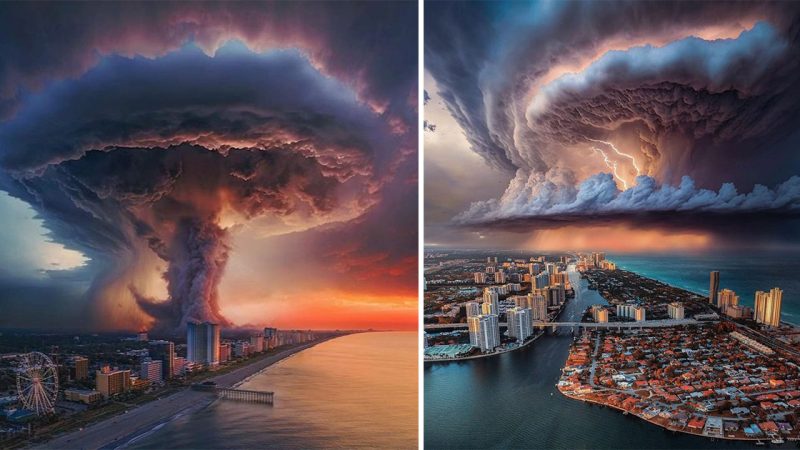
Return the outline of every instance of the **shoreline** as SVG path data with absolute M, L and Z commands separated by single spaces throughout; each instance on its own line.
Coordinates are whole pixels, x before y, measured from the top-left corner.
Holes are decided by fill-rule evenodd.
M 423 363 L 442 363 L 464 361 L 496 356 L 518 350 L 528 346 L 529 345 L 545 334 L 544 332 L 537 335 L 532 339 L 515 348 L 496 352 L 475 355 L 464 357 L 453 358 L 431 359 L 423 359 Z
M 43 442 L 38 442 L 25 448 L 106 449 L 123 448 L 160 428 L 165 424 L 186 414 L 191 414 L 207 407 L 217 400 L 217 396 L 207 392 L 194 391 L 188 386 L 174 394 L 148 402 L 121 413 L 87 426 L 82 429 L 55 436 Z M 291 356 L 332 339 L 346 336 L 346 334 L 327 338 L 283 350 L 226 373 L 208 378 L 209 381 L 216 381 L 218 386 L 227 387 L 234 387 L 271 366 Z
M 746 442 L 757 441 L 769 441 L 770 438 L 766 436 L 759 438 L 737 437 L 728 437 L 724 435 L 720 436 L 710 436 L 700 433 L 695 433 L 684 429 L 680 429 L 661 424 L 645 417 L 634 411 L 629 411 L 609 403 L 604 403 L 594 399 L 586 398 L 572 394 L 568 394 L 559 388 L 556 389 L 566 397 L 575 400 L 600 406 L 612 408 L 618 411 L 632 415 L 639 419 L 644 421 L 649 424 L 656 426 L 668 431 L 687 434 L 692 436 L 710 439 L 710 440 L 721 439 L 733 441 L 742 441 Z

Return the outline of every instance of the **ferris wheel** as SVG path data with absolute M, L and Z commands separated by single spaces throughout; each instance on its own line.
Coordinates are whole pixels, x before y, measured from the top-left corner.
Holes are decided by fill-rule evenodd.
M 22 356 L 17 376 L 17 385 L 18 395 L 25 408 L 41 415 L 53 412 L 58 390 L 58 378 L 56 365 L 45 355 L 39 352 L 31 352 Z

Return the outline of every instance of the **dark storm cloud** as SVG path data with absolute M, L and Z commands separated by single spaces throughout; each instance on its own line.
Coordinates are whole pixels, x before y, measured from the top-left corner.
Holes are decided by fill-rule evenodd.
M 582 2 L 544 3 L 469 4 L 433 3 L 426 17 L 426 68 L 435 79 L 443 102 L 465 132 L 473 149 L 492 165 L 517 172 L 502 198 L 474 203 L 457 221 L 482 223 L 543 217 L 570 219 L 599 214 L 614 216 L 662 211 L 699 212 L 721 208 L 731 215 L 771 210 L 778 214 L 797 208 L 796 168 L 776 167 L 775 160 L 794 161 L 798 142 L 794 133 L 800 120 L 800 80 L 795 76 L 800 66 L 800 5 L 786 2 Z M 641 177 L 632 189 L 620 193 L 610 175 L 585 176 L 586 170 L 608 171 L 601 161 L 578 155 L 596 146 L 612 148 L 614 141 L 639 142 L 633 154 Z M 750 194 L 734 194 L 729 201 L 734 182 Z M 691 36 L 725 34 L 725 40 Z
M 29 93 L 60 79 L 78 77 L 108 54 L 160 56 L 193 40 L 210 51 L 228 39 L 240 39 L 264 49 L 279 47 L 298 48 L 306 53 L 328 73 L 349 84 L 367 100 L 386 109 L 386 114 L 410 124 L 415 123 L 415 111 L 408 106 L 416 101 L 416 66 L 417 12 L 415 2 L 346 3 L 332 2 L 121 2 L 117 3 L 5 2 L 0 5 L 0 116 L 11 114 Z
M 393 118 L 365 106 L 347 86 L 316 71 L 305 56 L 293 50 L 256 54 L 240 45 L 228 44 L 211 57 L 191 46 L 156 59 L 108 57 L 77 79 L 57 82 L 28 97 L 12 118 L 0 126 L 0 161 L 5 171 L 1 188 L 34 206 L 57 241 L 87 254 L 97 275 L 88 294 L 108 309 L 108 298 L 132 297 L 166 331 L 180 328 L 189 320 L 227 321 L 220 313 L 217 289 L 231 251 L 228 226 L 221 224 L 232 215 L 243 220 L 263 215 L 279 217 L 297 216 L 313 222 L 358 217 L 376 204 L 414 151 L 412 132 L 399 134 Z M 138 267 L 151 265 L 150 251 L 166 263 L 167 301 L 148 298 L 134 286 Z M 415 241 L 401 235 L 407 252 L 414 251 Z

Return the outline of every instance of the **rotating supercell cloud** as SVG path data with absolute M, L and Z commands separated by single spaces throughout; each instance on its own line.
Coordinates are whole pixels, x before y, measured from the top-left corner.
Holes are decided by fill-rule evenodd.
M 415 208 L 416 124 L 416 30 L 380 26 L 400 16 L 415 17 L 417 8 L 400 4 L 319 6 L 307 14 L 298 14 L 299 5 L 254 3 L 243 4 L 170 3 L 155 5 L 29 4 L 4 10 L 0 52 L 9 57 L 0 62 L 0 189 L 33 207 L 52 240 L 85 256 L 88 262 L 76 271 L 91 280 L 82 298 L 96 329 L 152 327 L 164 332 L 180 331 L 190 319 L 238 325 L 226 316 L 219 290 L 231 257 L 236 254 L 235 235 L 303 237 L 294 255 L 327 261 L 281 259 L 281 264 L 316 269 L 315 264 L 339 267 L 344 278 L 363 268 L 358 259 L 381 260 L 396 279 L 385 282 L 390 293 L 401 296 L 413 291 L 415 271 L 406 263 L 415 253 L 416 216 L 398 217 Z M 389 219 L 408 226 L 409 231 L 391 235 L 397 228 L 376 226 Z M 152 278 L 162 279 L 163 290 L 153 289 Z M 398 203 L 392 210 L 381 205 L 388 198 Z M 363 280 L 356 289 L 374 288 Z
M 729 234 L 767 232 L 797 238 L 795 218 L 800 212 L 800 160 L 798 156 L 800 107 L 800 6 L 790 2 L 538 2 L 531 4 L 432 4 L 426 16 L 425 69 L 437 86 L 431 97 L 440 101 L 465 134 L 469 147 L 496 170 L 508 174 L 508 187 L 496 198 L 482 198 L 454 214 L 452 224 L 478 229 L 530 229 L 579 224 L 608 223 L 700 229 Z M 751 227 L 755 221 L 774 223 L 783 222 L 779 227 Z

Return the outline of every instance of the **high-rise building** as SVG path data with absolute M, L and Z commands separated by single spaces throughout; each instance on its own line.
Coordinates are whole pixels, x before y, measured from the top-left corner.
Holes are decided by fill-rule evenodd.
M 487 266 L 484 273 L 491 274 L 495 273 L 496 269 L 494 266 Z
M 264 334 L 258 333 L 250 337 L 250 343 L 251 351 L 255 353 L 259 353 L 264 351 Z
M 220 344 L 219 358 L 220 364 L 225 362 L 230 361 L 232 354 L 232 349 L 230 343 L 225 342 Z
M 755 300 L 754 317 L 757 322 L 773 327 L 780 326 L 782 295 L 782 290 L 776 287 L 772 289 L 769 293 L 761 291 L 755 292 Z
M 176 356 L 173 360 L 173 371 L 172 376 L 175 377 L 184 374 L 186 367 L 186 359 L 182 357 Z
M 592 254 L 592 261 L 595 267 L 598 268 L 602 267 L 602 263 L 605 259 L 605 253 L 603 252 L 597 252 Z
M 487 301 L 484 301 L 481 305 L 481 314 L 483 315 L 498 314 L 498 304 Z
M 175 371 L 173 366 L 175 357 L 174 342 L 163 340 L 149 341 L 149 353 L 151 358 L 155 360 L 160 360 L 162 363 L 162 375 L 163 379 L 169 379 L 173 377 Z
M 709 303 L 716 306 L 717 304 L 717 297 L 719 289 L 720 280 L 718 271 L 710 271 L 710 276 Z
M 481 272 L 475 272 L 474 275 L 474 280 L 475 284 L 485 284 L 486 282 L 486 277 L 485 273 Z
M 72 356 L 68 361 L 68 365 L 70 378 L 76 381 L 84 380 L 88 378 L 88 374 L 89 362 L 88 358 L 81 356 Z
M 531 310 L 527 308 L 522 308 L 516 307 L 507 311 L 507 323 L 509 336 L 516 338 L 520 343 L 533 334 L 532 325 Z
M 723 289 L 717 293 L 717 302 L 716 306 L 723 312 L 721 313 L 726 313 L 727 309 L 728 308 L 735 305 L 738 305 L 739 300 L 739 296 L 736 295 L 735 292 L 729 289 Z
M 638 305 L 632 304 L 617 304 L 616 307 L 616 313 L 618 317 L 622 317 L 629 318 L 633 319 L 637 321 L 645 321 L 645 311 L 644 307 Z
M 137 340 L 141 342 L 145 342 L 148 341 L 148 335 L 147 331 L 140 331 L 137 336 Z
M 594 322 L 599 323 L 608 323 L 608 310 L 602 305 L 598 305 L 591 306 L 591 311 L 593 318 Z
M 535 277 L 534 288 L 537 289 L 541 289 L 549 286 L 550 279 L 549 272 L 544 271 L 546 272 L 542 272 Z
M 268 328 L 270 327 L 264 329 L 265 344 L 268 349 L 272 349 L 278 346 L 278 330 L 275 328 Z
M 725 314 L 732 318 L 748 319 L 753 317 L 753 312 L 752 308 L 741 306 L 743 305 L 734 305 L 727 308 Z
M 481 315 L 472 317 L 468 319 L 468 323 L 470 336 L 470 344 L 479 348 L 484 352 L 492 351 L 500 344 L 499 323 L 497 315 L 493 314 Z
M 479 303 L 474 301 L 470 301 L 465 304 L 466 314 L 467 318 L 480 315 L 481 311 L 481 308 Z
M 126 392 L 131 388 L 130 370 L 112 370 L 109 366 L 105 366 L 96 372 L 96 390 L 100 392 L 106 399 L 114 395 Z
M 141 365 L 140 377 L 149 381 L 153 383 L 162 383 L 162 361 L 148 358 L 143 361 Z
M 545 289 L 549 305 L 552 306 L 559 306 L 563 304 L 566 300 L 566 291 L 563 284 L 556 284 L 552 285 Z
M 201 323 L 189 322 L 187 325 L 187 360 L 193 363 L 211 367 L 218 365 L 219 359 L 220 325 L 208 322 Z
M 506 273 L 501 270 L 500 270 L 495 273 L 495 283 L 501 284 L 506 282 Z
M 234 356 L 239 357 L 247 357 L 251 354 L 251 350 L 250 343 L 245 341 L 238 341 L 233 344 L 232 349 Z
M 646 315 L 645 308 L 642 306 L 636 306 L 634 309 L 634 320 L 638 322 L 647 320 L 646 319 Z
M 483 295 L 484 303 L 492 303 L 495 313 L 496 314 L 499 309 L 499 295 L 495 289 L 485 288 Z
M 677 320 L 685 318 L 685 310 L 683 304 L 679 302 L 673 302 L 668 305 L 668 315 L 670 319 L 675 319 Z
M 532 320 L 539 321 L 548 321 L 548 302 L 546 298 L 542 295 L 538 294 L 529 294 L 528 299 L 530 307 L 532 311 Z

